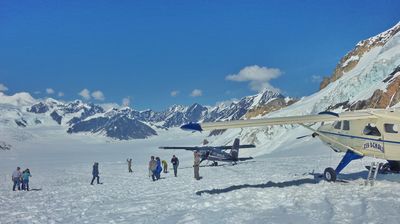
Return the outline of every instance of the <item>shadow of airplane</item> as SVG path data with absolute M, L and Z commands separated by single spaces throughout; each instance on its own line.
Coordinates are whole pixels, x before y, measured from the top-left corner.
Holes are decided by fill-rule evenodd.
M 294 186 L 298 186 L 306 184 L 315 184 L 319 183 L 319 182 L 324 179 L 318 177 L 314 174 L 314 178 L 307 178 L 276 183 L 271 181 L 269 181 L 266 183 L 251 185 L 252 184 L 235 185 L 225 188 L 221 189 L 217 189 L 207 190 L 197 191 L 196 194 L 200 196 L 204 193 L 211 194 L 217 194 L 226 193 L 237 190 L 248 188 L 267 188 L 276 187 L 280 188 Z
M 247 161 L 239 162 L 235 164 L 234 165 L 229 162 L 222 161 L 223 163 L 224 164 L 214 165 L 209 165 L 207 164 L 203 165 L 198 166 L 202 168 L 212 167 L 210 168 L 217 167 L 230 167 L 246 164 L 251 163 L 255 163 L 259 161 Z M 193 166 L 188 166 L 186 167 L 182 167 L 177 169 L 193 169 Z
M 252 184 L 235 185 L 220 189 L 216 189 L 197 191 L 195 194 L 200 196 L 204 193 L 211 194 L 217 194 L 226 193 L 237 190 L 248 188 L 269 188 L 274 187 L 281 188 L 294 186 L 298 186 L 306 184 L 317 184 L 324 180 L 322 173 L 308 173 L 315 178 L 307 178 L 288 181 L 280 182 L 276 183 L 276 182 L 269 181 L 266 183 L 258 184 L 250 185 Z M 361 171 L 356 173 L 340 174 L 338 177 L 340 178 L 335 182 L 346 183 L 353 180 L 362 179 L 366 179 L 368 175 L 368 171 Z M 384 178 L 381 179 L 385 179 L 396 182 L 396 180 L 400 181 L 400 177 L 396 175 L 398 178 L 385 178 L 383 174 L 379 174 Z M 307 174 L 302 174 L 305 175 Z

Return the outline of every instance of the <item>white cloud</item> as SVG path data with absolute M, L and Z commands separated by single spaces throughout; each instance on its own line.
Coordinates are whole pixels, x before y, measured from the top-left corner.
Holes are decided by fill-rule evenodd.
M 85 88 L 86 89 L 84 89 L 80 92 L 77 94 L 79 95 L 86 100 L 87 100 L 91 99 L 90 92 L 89 90 Z
M 202 90 L 196 89 L 195 89 L 191 92 L 190 96 L 195 97 L 203 96 L 202 95 Z
M 249 82 L 249 85 L 252 90 L 256 91 L 260 91 L 264 89 L 269 89 L 277 91 L 279 91 L 280 90 L 272 86 L 269 82 L 272 79 L 274 79 L 278 77 L 282 74 L 281 70 L 277 68 L 273 68 L 261 67 L 257 65 L 252 65 L 254 66 L 248 66 L 240 70 L 239 73 L 226 76 L 226 80 L 234 81 L 239 82 Z
M 126 107 L 130 105 L 131 101 L 131 98 L 130 97 L 126 97 L 122 99 L 122 106 Z
M 170 95 L 173 97 L 176 97 L 179 93 L 179 91 L 177 90 L 173 90 L 175 91 L 171 91 Z
M 0 84 L 0 92 L 4 92 L 8 90 L 8 87 L 1 83 Z
M 312 83 L 318 83 L 322 82 L 323 79 L 322 76 L 316 75 L 312 75 L 311 80 Z
M 54 94 L 55 93 L 54 89 L 50 88 L 46 88 L 46 93 L 49 94 Z
M 41 94 L 41 92 L 39 91 L 35 91 L 34 94 Z
M 65 94 L 62 92 L 58 92 L 58 96 L 61 97 L 63 97 Z
M 103 92 L 98 90 L 93 92 L 92 92 L 91 96 L 95 99 L 98 100 L 103 101 L 105 98 L 103 93 L 101 93 Z

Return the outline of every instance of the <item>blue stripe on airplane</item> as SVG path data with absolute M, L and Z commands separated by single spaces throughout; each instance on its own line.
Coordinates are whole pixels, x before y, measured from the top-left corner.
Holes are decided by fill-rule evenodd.
M 386 143 L 400 144 L 400 142 L 394 141 L 390 141 L 386 140 L 378 139 L 369 138 L 356 136 L 343 134 L 338 133 L 334 133 L 325 131 L 318 131 L 325 134 L 329 134 L 339 136 L 353 138 L 366 140 L 375 141 Z

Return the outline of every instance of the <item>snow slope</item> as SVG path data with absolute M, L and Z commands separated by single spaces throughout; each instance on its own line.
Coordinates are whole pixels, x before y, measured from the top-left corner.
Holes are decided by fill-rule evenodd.
M 346 169 L 340 177 L 351 182 L 332 184 L 310 175 L 313 170 L 320 172 L 327 166 L 332 166 L 340 160 L 339 155 L 330 153 L 315 139 L 304 139 L 300 144 L 288 145 L 279 151 L 236 166 L 208 167 L 199 169 L 203 180 L 197 181 L 193 179 L 192 154 L 186 151 L 172 151 L 156 149 L 160 145 L 190 145 L 201 142 L 205 135 L 199 133 L 195 134 L 172 130 L 150 139 L 125 142 L 104 143 L 104 139 L 88 136 L 71 135 L 66 138 L 59 130 L 48 131 L 38 130 L 37 136 L 48 136 L 42 140 L 26 141 L 17 145 L 15 150 L 0 151 L 0 223 L 243 223 L 397 223 L 400 206 L 400 178 L 393 176 L 378 176 L 379 180 L 374 187 L 363 186 L 363 179 L 367 174 L 362 166 L 369 161 L 355 161 Z M 161 175 L 164 179 L 154 182 L 148 178 L 147 161 L 152 154 L 168 160 L 176 153 L 181 162 L 177 179 L 170 173 Z M 11 174 L 17 165 L 31 170 L 33 176 L 30 183 L 31 189 L 41 189 L 40 191 L 20 192 L 12 192 Z M 102 185 L 90 186 L 91 168 L 94 161 L 99 162 Z M 133 158 L 133 174 L 128 174 L 126 160 L 129 156 Z
M 323 89 L 312 95 L 304 97 L 297 102 L 289 106 L 277 111 L 270 113 L 263 117 L 275 117 L 314 114 L 324 111 L 338 104 L 345 103 L 350 104 L 370 98 L 377 89 L 385 91 L 390 83 L 382 81 L 400 66 L 400 32 L 397 33 L 387 38 L 388 30 L 374 37 L 370 38 L 367 41 L 380 40 L 385 36 L 385 44 L 375 46 L 361 56 L 354 68 L 344 73 L 344 75 L 334 82 L 331 83 Z M 277 149 L 281 148 L 281 143 L 292 141 L 294 136 L 300 136 L 307 132 L 301 127 L 295 125 L 293 126 L 277 126 L 262 128 L 233 129 L 224 132 L 222 136 L 218 136 L 213 142 L 215 144 L 224 144 L 234 136 L 239 136 L 243 142 L 254 143 L 262 148 L 254 153 L 258 155 L 269 153 Z M 339 106 L 335 111 L 339 112 L 345 110 Z M 390 30 L 400 27 L 400 23 Z

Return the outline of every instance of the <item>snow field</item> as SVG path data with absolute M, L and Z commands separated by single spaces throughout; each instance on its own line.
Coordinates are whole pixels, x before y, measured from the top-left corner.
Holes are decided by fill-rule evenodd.
M 350 183 L 328 183 L 308 173 L 314 171 L 319 174 L 328 166 L 336 166 L 340 159 L 340 155 L 332 152 L 316 140 L 307 140 L 302 147 L 298 145 L 288 146 L 274 152 L 236 166 L 206 167 L 199 168 L 203 180 L 197 181 L 193 179 L 192 152 L 174 150 L 170 151 L 157 149 L 161 145 L 187 145 L 194 142 L 200 142 L 204 136 L 189 134 L 170 134 L 166 132 L 162 136 L 143 141 L 103 143 L 89 140 L 84 136 L 71 136 L 75 141 L 59 139 L 47 142 L 21 145 L 7 154 L 3 153 L 0 159 L 0 223 L 383 223 L 397 223 L 400 206 L 400 191 L 399 178 L 394 175 L 378 176 L 379 180 L 374 187 L 363 186 L 367 171 L 363 168 L 370 160 L 352 162 L 341 177 Z M 169 161 L 172 154 L 176 154 L 181 162 L 177 178 L 173 177 L 171 166 L 168 174 L 161 174 L 164 179 L 154 182 L 148 177 L 147 162 L 152 154 Z M 11 192 L 12 185 L 10 175 L 17 165 L 30 168 L 33 176 L 30 183 L 32 189 L 42 188 L 42 191 L 20 192 Z M 94 161 L 100 162 L 100 178 L 102 185 L 90 185 L 92 165 Z M 127 172 L 126 157 L 133 157 L 133 175 Z

